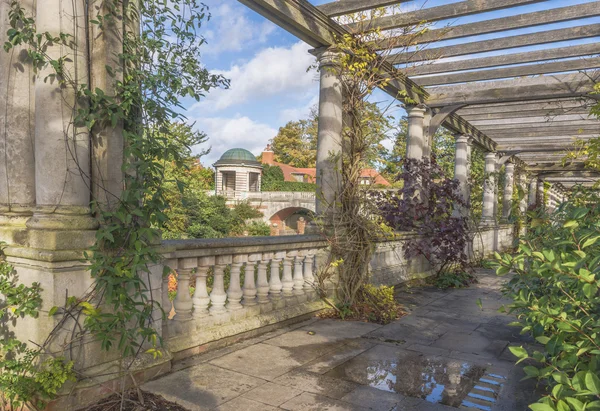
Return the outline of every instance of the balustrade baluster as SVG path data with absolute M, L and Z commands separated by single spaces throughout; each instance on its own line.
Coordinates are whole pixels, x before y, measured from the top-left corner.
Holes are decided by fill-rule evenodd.
M 315 250 L 308 250 L 304 259 L 304 269 L 303 273 L 304 281 L 304 286 L 305 292 L 311 296 L 311 299 L 314 295 L 315 290 L 314 283 L 315 279 L 313 273 L 314 268 Z
M 227 298 L 224 287 L 224 271 L 226 267 L 231 261 L 231 256 L 217 256 L 213 276 L 214 274 L 213 288 L 210 294 L 211 306 L 209 312 L 213 315 L 224 313 L 226 312 L 225 305 Z
M 273 259 L 271 260 L 270 279 L 270 289 L 271 299 L 274 301 L 279 301 L 281 298 L 282 283 L 280 277 L 280 266 L 281 262 L 285 256 L 285 252 L 278 252 L 273 254 Z
M 167 260 L 164 265 L 172 269 L 171 270 L 170 273 L 163 277 L 162 282 L 162 288 L 161 305 L 168 319 L 172 306 L 171 301 L 169 297 L 169 278 L 172 273 L 177 269 L 177 259 Z
M 269 302 L 269 286 L 267 273 L 267 269 L 268 261 L 272 258 L 272 253 L 264 253 L 261 258 L 258 264 L 257 275 L 257 299 L 259 304 L 264 304 Z
M 189 290 L 190 279 L 193 269 L 189 268 L 179 268 L 177 271 L 177 293 L 174 302 L 174 306 L 176 314 L 174 319 L 178 321 L 184 321 L 191 318 L 193 305 Z
M 247 259 L 247 255 L 236 255 L 233 257 L 233 261 L 231 265 L 230 278 L 230 282 L 229 287 L 227 292 L 228 302 L 227 308 L 230 310 L 237 310 L 243 308 L 240 302 L 243 295 L 242 290 L 240 286 L 240 274 L 241 268 Z
M 243 292 L 243 305 L 248 307 L 253 306 L 257 304 L 256 300 L 256 296 L 257 292 L 255 284 L 255 269 L 256 261 L 260 258 L 260 254 L 252 254 L 248 256 L 248 261 L 245 266 L 245 272 Z
M 304 257 L 301 252 L 297 252 L 294 261 L 295 262 L 294 267 L 293 279 L 294 281 L 293 291 L 294 295 L 300 296 L 305 294 L 304 291 L 303 265 Z
M 287 253 L 283 261 L 282 291 L 285 298 L 291 298 L 293 295 L 293 291 L 294 281 L 292 275 L 292 262 L 295 255 L 293 251 L 292 253 Z
M 207 280 L 208 272 L 211 266 L 214 265 L 215 259 L 214 257 L 200 257 L 198 267 L 196 273 L 195 291 L 192 299 L 193 303 L 193 316 L 196 318 L 201 318 L 208 315 L 208 307 L 210 303 L 210 298 L 207 289 Z

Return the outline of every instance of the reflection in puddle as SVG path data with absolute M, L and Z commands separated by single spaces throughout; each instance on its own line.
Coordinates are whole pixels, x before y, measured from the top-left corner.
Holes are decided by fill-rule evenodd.
M 438 357 L 429 357 L 410 352 L 400 352 L 396 358 L 389 361 L 375 360 L 368 361 L 358 368 L 356 364 L 349 363 L 333 371 L 339 375 L 381 390 L 399 393 L 407 396 L 422 398 L 433 403 L 440 403 L 451 406 L 458 407 L 483 374 L 485 370 L 481 367 L 461 361 Z

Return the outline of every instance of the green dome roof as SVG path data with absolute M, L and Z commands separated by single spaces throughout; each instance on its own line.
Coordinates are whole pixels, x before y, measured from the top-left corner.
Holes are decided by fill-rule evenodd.
M 235 148 L 227 151 L 221 156 L 220 160 L 240 160 L 253 161 L 257 161 L 255 156 L 249 151 L 245 149 L 241 148 Z
M 245 149 L 241 148 L 236 148 L 227 150 L 215 164 L 216 165 L 223 165 L 230 164 L 256 166 L 261 166 L 261 164 L 251 152 Z

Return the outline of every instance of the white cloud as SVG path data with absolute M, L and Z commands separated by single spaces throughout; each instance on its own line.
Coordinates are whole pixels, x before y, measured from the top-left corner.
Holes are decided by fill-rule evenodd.
M 209 111 L 221 110 L 225 108 L 268 97 L 285 94 L 286 99 L 301 99 L 314 94 L 317 87 L 316 74 L 313 70 L 307 72 L 307 68 L 314 63 L 314 57 L 307 52 L 311 47 L 302 42 L 298 42 L 288 48 L 276 47 L 263 49 L 247 62 L 241 65 L 235 65 L 226 71 L 215 72 L 231 80 L 230 89 L 218 89 L 212 90 L 205 100 L 192 106 L 190 110 L 192 114 L 196 110 Z
M 269 21 L 261 19 L 253 19 L 248 16 L 249 9 L 236 1 L 232 0 L 214 0 L 207 2 L 211 16 L 211 20 L 206 23 L 206 27 L 203 33 L 208 43 L 202 51 L 207 54 L 217 54 L 229 51 L 239 51 L 251 45 L 263 44 L 267 41 L 269 36 L 277 27 Z
M 315 93 L 307 103 L 301 106 L 297 107 L 284 109 L 280 112 L 279 117 L 280 123 L 284 124 L 290 121 L 295 121 L 308 118 L 311 112 L 311 109 L 317 105 L 319 100 L 319 97 L 315 89 Z
M 277 130 L 266 124 L 256 122 L 245 116 L 232 118 L 216 117 L 197 119 L 191 119 L 196 121 L 196 128 L 206 133 L 209 139 L 207 144 L 212 147 L 211 152 L 201 161 L 206 165 L 211 165 L 227 150 L 233 148 L 244 148 L 256 155 L 260 154 L 265 147 L 268 141 L 276 135 Z M 198 147 L 197 152 L 201 149 L 206 147 Z

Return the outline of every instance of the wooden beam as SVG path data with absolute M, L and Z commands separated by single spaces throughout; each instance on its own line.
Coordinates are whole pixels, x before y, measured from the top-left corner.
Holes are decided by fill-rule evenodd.
M 579 114 L 582 118 L 589 115 L 589 108 L 564 108 L 566 109 L 540 110 L 529 110 L 506 112 L 467 115 L 461 114 L 461 116 L 476 126 L 478 121 L 487 120 L 500 120 L 511 119 L 516 122 L 524 120 L 531 117 L 542 117 L 553 120 L 556 116 L 564 115 Z
M 552 122 L 528 123 L 521 123 L 513 122 L 505 124 L 479 124 L 475 126 L 483 132 L 492 135 L 495 133 L 501 133 L 507 130 L 516 130 L 514 131 L 522 130 L 529 131 L 530 129 L 539 130 L 553 129 L 568 130 L 572 130 L 577 133 L 580 130 L 597 130 L 600 136 L 600 122 L 593 120 L 580 120 L 576 121 Z
M 557 110 L 567 110 L 575 108 L 585 109 L 589 110 L 592 105 L 595 104 L 595 100 L 582 98 L 573 98 L 569 99 L 535 100 L 524 102 L 506 102 L 494 104 L 494 103 L 483 105 L 474 105 L 468 106 L 459 110 L 460 116 L 465 116 L 487 114 L 497 114 L 507 112 L 519 112 L 531 110 Z
M 600 68 L 600 57 L 592 57 L 573 60 L 569 60 L 531 65 L 520 66 L 488 70 L 483 70 L 454 74 L 449 74 L 419 78 L 412 78 L 416 83 L 424 87 L 427 86 L 452 84 L 508 78 L 555 73 L 562 73 L 586 70 Z
M 343 0 L 341 1 L 334 1 L 316 6 L 319 10 L 330 17 L 343 15 L 365 11 L 372 9 L 396 5 L 407 2 L 412 0 Z
M 527 131 L 517 128 L 511 129 L 500 130 L 497 132 L 493 132 L 489 131 L 485 134 L 493 140 L 497 137 L 500 137 L 504 135 L 509 135 L 514 138 L 536 138 L 554 136 L 561 134 L 570 137 L 576 138 L 582 135 L 594 134 L 599 137 L 600 133 L 600 129 L 580 129 L 580 130 L 569 128 L 566 129 L 552 128 L 538 130 L 536 129 L 528 129 Z
M 556 42 L 578 39 L 600 36 L 600 25 L 595 24 L 589 25 L 558 29 L 487 40 L 465 43 L 442 47 L 424 49 L 417 51 L 391 54 L 386 58 L 393 64 L 402 64 L 460 56 L 527 46 L 538 45 Z
M 586 112 L 582 114 L 562 114 L 551 118 L 544 116 L 536 116 L 521 118 L 510 118 L 474 120 L 470 119 L 470 123 L 479 128 L 482 126 L 486 127 L 511 124 L 561 124 L 565 122 L 578 121 L 589 121 L 600 125 L 600 121 Z
M 378 49 L 388 50 L 391 47 L 404 47 L 417 44 L 423 44 L 438 41 L 461 38 L 504 31 L 508 30 L 531 27 L 560 22 L 563 22 L 600 15 L 600 1 L 546 10 L 487 20 L 472 23 L 429 30 L 415 38 L 414 36 L 406 35 L 397 36 L 378 42 Z M 339 2 L 336 4 L 343 4 L 343 2 Z
M 589 56 L 600 54 L 600 43 L 595 43 L 533 51 L 529 52 L 506 54 L 496 56 L 445 62 L 408 67 L 402 70 L 410 76 L 444 73 L 494 67 L 517 64 L 523 64 L 536 62 L 578 57 Z
M 454 18 L 492 11 L 541 2 L 546 0 L 466 0 L 461 2 L 417 10 L 411 12 L 401 13 L 374 19 L 366 27 L 360 23 L 350 24 L 346 26 L 351 32 L 355 32 L 360 29 L 372 29 L 379 28 L 383 30 L 420 24 L 423 22 L 430 22 Z
M 429 89 L 430 95 L 427 101 L 427 105 L 432 108 L 441 107 L 452 104 L 480 104 L 506 102 L 511 102 L 584 96 L 594 91 L 594 80 L 598 79 L 598 74 L 589 77 L 578 74 L 569 74 L 565 75 L 546 75 L 535 78 L 529 78 L 495 81 L 451 86 L 435 87 Z

